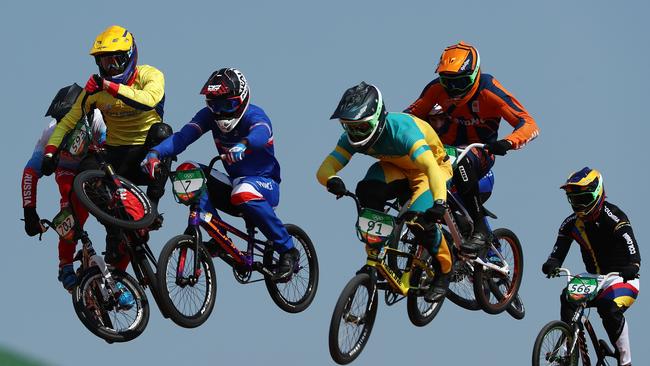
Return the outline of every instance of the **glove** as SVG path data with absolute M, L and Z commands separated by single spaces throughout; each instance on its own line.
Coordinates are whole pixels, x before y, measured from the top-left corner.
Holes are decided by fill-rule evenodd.
M 506 152 L 512 149 L 512 143 L 506 139 L 502 139 L 494 142 L 487 143 L 484 148 L 489 152 L 495 155 L 499 155 L 502 156 L 506 155 Z
M 227 153 L 225 155 L 225 159 L 226 163 L 231 164 L 238 162 L 244 159 L 245 155 L 246 145 L 242 143 L 237 143 L 236 145 L 229 149 Z
M 92 75 L 91 75 L 86 84 L 84 89 L 86 90 L 87 94 L 91 95 L 101 91 L 104 89 L 104 79 L 99 76 L 100 75 L 94 74 Z
M 155 175 L 156 169 L 160 163 L 159 155 L 157 151 L 151 149 L 146 156 L 140 164 L 142 171 L 149 176 L 151 180 L 155 179 Z
M 43 232 L 39 216 L 36 211 L 36 207 L 24 207 L 24 212 L 25 232 L 30 236 L 34 236 Z
M 620 276 L 623 278 L 624 282 L 630 281 L 636 279 L 638 273 L 640 268 L 637 264 L 630 264 L 623 268 L 622 268 L 620 272 Z
M 444 200 L 439 199 L 434 202 L 434 205 L 425 212 L 426 218 L 432 221 L 436 222 L 440 222 L 442 219 L 445 213 L 447 208 L 446 204 Z
M 347 191 L 347 190 L 343 181 L 340 177 L 336 176 L 331 176 L 327 181 L 326 185 L 328 192 L 329 192 L 337 196 L 337 198 L 338 198 L 344 195 Z
M 557 258 L 549 257 L 546 262 L 542 265 L 542 271 L 547 277 L 548 278 L 552 277 L 553 273 L 561 266 L 561 262 Z
M 55 171 L 58 164 L 58 153 L 56 156 L 52 153 L 48 153 L 44 154 L 43 159 L 41 165 L 41 173 L 46 176 L 50 175 Z

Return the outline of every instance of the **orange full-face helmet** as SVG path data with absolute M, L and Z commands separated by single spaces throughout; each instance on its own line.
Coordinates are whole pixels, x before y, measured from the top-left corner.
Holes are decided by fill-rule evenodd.
M 440 82 L 447 93 L 453 98 L 459 98 L 467 94 L 477 82 L 480 71 L 480 57 L 476 48 L 461 41 L 457 44 L 447 47 L 443 52 L 436 70 L 440 77 Z

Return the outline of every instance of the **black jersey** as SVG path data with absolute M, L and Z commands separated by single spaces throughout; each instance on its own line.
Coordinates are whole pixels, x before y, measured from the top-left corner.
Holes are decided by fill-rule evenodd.
M 605 201 L 600 216 L 594 221 L 583 221 L 574 214 L 566 218 L 560 228 L 558 235 L 551 257 L 558 259 L 563 262 L 570 248 L 571 243 L 574 239 L 580 246 L 583 261 L 588 272 L 598 274 L 606 274 L 610 272 L 615 272 L 632 263 L 640 263 L 640 252 L 630 223 L 624 212 L 614 205 Z

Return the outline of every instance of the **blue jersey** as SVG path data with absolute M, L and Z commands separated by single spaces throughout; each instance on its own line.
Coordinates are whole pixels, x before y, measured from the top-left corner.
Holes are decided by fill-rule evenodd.
M 250 103 L 248 108 L 237 125 L 232 131 L 225 133 L 219 129 L 215 121 L 214 114 L 206 107 L 202 109 L 179 131 L 152 149 L 158 152 L 161 158 L 178 155 L 201 136 L 210 130 L 217 149 L 220 154 L 225 154 L 232 147 L 244 138 L 248 139 L 248 146 L 243 160 L 232 164 L 224 164 L 226 172 L 231 178 L 250 176 L 258 176 L 270 178 L 280 183 L 280 166 L 274 155 L 273 135 L 271 122 L 263 109 Z

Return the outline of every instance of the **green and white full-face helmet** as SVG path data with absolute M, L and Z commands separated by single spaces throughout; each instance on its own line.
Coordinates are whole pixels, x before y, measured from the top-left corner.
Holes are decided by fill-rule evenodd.
M 346 90 L 337 107 L 330 119 L 338 119 L 346 132 L 349 141 L 352 146 L 361 150 L 365 150 L 372 146 L 379 137 L 384 129 L 386 116 L 387 114 L 381 93 L 378 88 L 373 85 L 363 82 Z

